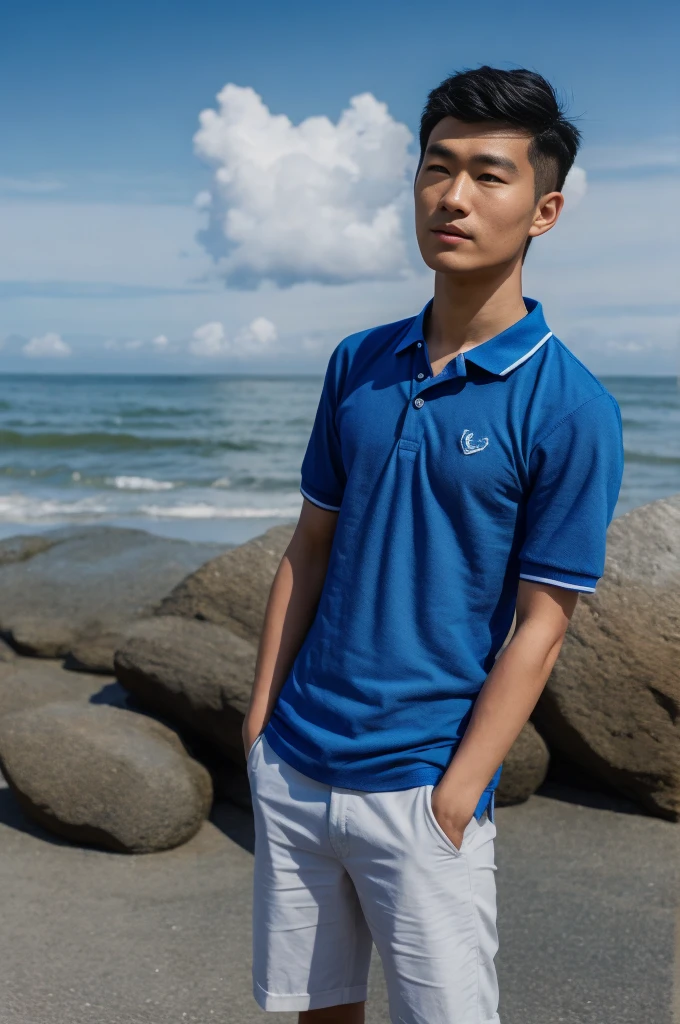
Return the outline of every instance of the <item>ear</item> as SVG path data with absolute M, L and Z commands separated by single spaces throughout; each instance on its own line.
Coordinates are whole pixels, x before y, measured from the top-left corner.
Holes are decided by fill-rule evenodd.
M 541 197 L 537 204 L 531 227 L 528 233 L 529 237 L 536 237 L 550 230 L 556 224 L 564 205 L 564 195 L 560 192 L 555 191 L 548 193 Z

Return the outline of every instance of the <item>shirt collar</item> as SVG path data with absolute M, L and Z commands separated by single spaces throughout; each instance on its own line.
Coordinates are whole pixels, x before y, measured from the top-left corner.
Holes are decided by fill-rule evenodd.
M 509 328 L 492 338 L 462 353 L 465 359 L 496 375 L 504 376 L 531 357 L 552 335 L 544 319 L 542 304 L 537 300 L 527 297 L 522 297 L 528 314 Z M 395 348 L 395 353 L 399 353 L 411 345 L 419 341 L 424 342 L 423 326 L 425 317 L 434 300 L 430 299 L 420 312 L 413 320 L 406 333 Z

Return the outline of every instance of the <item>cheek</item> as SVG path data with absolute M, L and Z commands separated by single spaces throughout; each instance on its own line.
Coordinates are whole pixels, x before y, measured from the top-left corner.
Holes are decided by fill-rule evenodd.
M 510 247 L 525 238 L 531 225 L 534 208 L 528 209 L 525 203 L 521 203 L 514 197 L 497 194 L 489 197 L 487 201 L 480 204 L 478 209 L 485 226 L 485 234 L 488 240 L 498 247 L 506 244 Z
M 416 236 L 419 240 L 430 239 L 429 225 L 436 206 L 436 200 L 433 201 L 431 196 L 421 193 L 415 197 L 414 207 L 415 227 Z

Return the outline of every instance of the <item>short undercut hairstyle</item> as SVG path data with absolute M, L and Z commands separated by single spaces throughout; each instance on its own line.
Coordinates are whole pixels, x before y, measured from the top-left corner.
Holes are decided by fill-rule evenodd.
M 465 123 L 497 122 L 525 132 L 531 136 L 527 157 L 535 171 L 535 200 L 552 191 L 561 191 L 568 173 L 572 166 L 581 142 L 581 132 L 567 117 L 552 85 L 539 74 L 525 69 L 503 70 L 485 65 L 453 74 L 429 93 L 421 118 L 419 135 L 420 155 L 416 176 L 420 169 L 431 132 L 441 119 L 451 116 Z

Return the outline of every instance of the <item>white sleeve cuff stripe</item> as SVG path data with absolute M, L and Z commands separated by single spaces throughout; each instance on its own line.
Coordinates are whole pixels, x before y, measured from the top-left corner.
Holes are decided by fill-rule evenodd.
M 337 506 L 334 506 L 326 504 L 314 498 L 310 495 L 301 487 L 300 490 L 304 497 L 314 504 L 322 508 L 327 510 L 339 512 L 341 507 Z
M 526 579 L 531 581 L 542 582 L 568 589 L 572 589 L 587 592 L 595 592 L 595 587 L 588 587 L 578 584 L 572 584 L 555 580 L 550 578 L 546 578 L 520 573 L 520 578 Z

